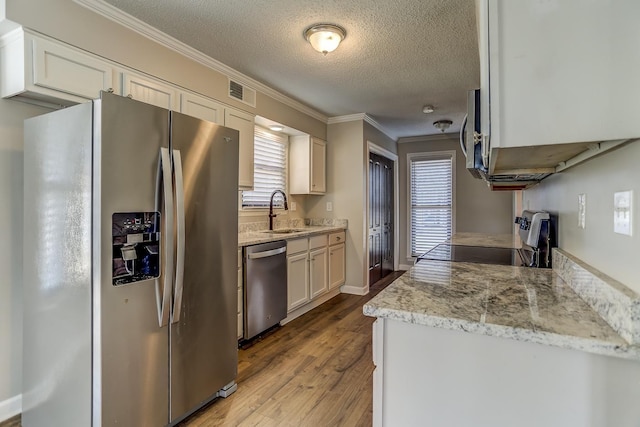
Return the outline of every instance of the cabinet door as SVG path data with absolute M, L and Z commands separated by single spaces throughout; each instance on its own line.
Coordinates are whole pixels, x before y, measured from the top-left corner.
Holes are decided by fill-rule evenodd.
M 298 307 L 306 303 L 310 300 L 309 291 L 309 284 L 308 251 L 296 254 L 287 256 L 287 289 L 288 301 L 287 306 L 289 312 Z
M 238 294 L 237 309 L 237 336 L 240 340 L 243 336 L 243 310 L 244 304 L 243 295 L 243 280 L 242 257 L 242 252 L 239 248 L 238 253 L 238 259 L 237 282 L 237 290 Z
M 316 138 L 312 138 L 311 155 L 310 163 L 311 161 L 311 193 L 326 193 L 326 143 L 323 141 Z
M 328 264 L 327 247 L 323 247 L 309 252 L 310 264 L 310 285 L 311 299 L 312 299 L 328 291 Z
M 239 131 L 240 142 L 239 147 L 239 187 L 242 189 L 253 189 L 254 171 L 254 117 L 250 114 L 228 108 L 225 108 L 225 126 Z
M 180 108 L 180 112 L 194 117 L 212 122 L 220 125 L 224 125 L 225 121 L 224 113 L 225 109 L 223 105 L 212 100 L 192 93 L 181 93 L 180 98 L 181 103 Z
M 483 0 L 477 2 L 481 64 L 482 114 L 489 111 L 492 116 L 483 118 L 482 132 L 490 135 L 491 149 L 611 140 L 637 137 L 640 132 L 640 123 L 637 119 L 640 109 L 640 79 L 640 51 L 638 47 L 640 28 L 637 24 L 640 8 L 637 1 L 618 2 L 570 0 L 552 2 Z M 537 164 L 550 154 L 537 150 L 530 152 L 544 158 L 534 160 Z M 570 146 L 563 148 L 574 154 Z
M 80 102 L 87 100 L 98 98 L 101 91 L 114 90 L 114 69 L 108 63 L 57 43 L 35 37 L 28 36 L 26 42 L 31 43 L 33 63 L 33 85 L 50 89 L 81 98 Z
M 178 94 L 177 89 L 167 84 L 157 80 L 137 74 L 126 71 L 122 73 L 122 94 L 136 100 L 171 110 L 179 111 Z
M 340 244 L 329 247 L 329 288 L 332 289 L 345 283 L 345 243 Z

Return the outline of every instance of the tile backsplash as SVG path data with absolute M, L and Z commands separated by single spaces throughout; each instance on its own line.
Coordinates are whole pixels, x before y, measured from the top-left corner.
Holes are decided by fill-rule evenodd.
M 640 296 L 635 291 L 588 265 L 577 258 L 560 249 L 554 248 L 553 253 L 553 270 L 623 338 L 631 344 L 640 344 Z
M 285 228 L 299 228 L 307 226 L 334 226 L 347 228 L 348 220 L 344 219 L 316 218 L 305 218 L 277 219 L 274 220 L 274 229 Z M 239 233 L 245 233 L 264 230 L 268 230 L 268 221 L 261 221 L 245 223 L 239 223 Z

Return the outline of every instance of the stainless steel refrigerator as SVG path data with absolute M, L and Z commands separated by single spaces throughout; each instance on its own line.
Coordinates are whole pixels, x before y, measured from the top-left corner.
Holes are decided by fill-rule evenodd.
M 237 235 L 238 131 L 115 95 L 106 93 L 98 100 L 25 120 L 24 213 L 23 426 L 161 426 L 175 424 L 217 396 L 233 393 L 237 371 Z

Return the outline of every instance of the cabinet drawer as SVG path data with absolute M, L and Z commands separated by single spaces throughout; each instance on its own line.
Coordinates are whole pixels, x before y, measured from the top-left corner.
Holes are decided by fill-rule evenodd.
M 242 313 L 243 305 L 243 293 L 241 288 L 237 290 L 238 297 L 237 302 L 237 313 L 240 314 Z
M 309 238 L 309 250 L 322 247 L 327 246 L 327 235 L 325 234 L 323 235 L 313 236 Z
M 329 245 L 335 245 L 333 244 L 343 243 L 345 240 L 345 234 L 344 230 L 339 232 L 331 233 L 329 236 Z
M 240 248 L 239 247 L 238 252 L 237 267 L 240 268 L 242 267 L 242 249 Z
M 291 254 L 299 252 L 306 251 L 309 249 L 308 242 L 307 238 L 301 238 L 303 239 L 289 240 L 287 242 L 287 254 Z

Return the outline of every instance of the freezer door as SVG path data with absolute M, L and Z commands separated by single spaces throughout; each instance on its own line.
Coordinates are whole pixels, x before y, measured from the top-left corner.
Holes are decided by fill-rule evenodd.
M 170 414 L 172 422 L 182 419 L 215 396 L 216 392 L 235 379 L 237 372 L 237 283 L 237 261 L 238 131 L 178 113 L 172 112 L 172 132 L 171 136 L 176 184 L 176 197 L 177 247 L 175 300 L 170 331 L 170 395 L 171 405 Z
M 57 426 L 84 427 L 91 424 L 91 269 L 91 161 L 92 103 L 87 103 L 25 120 L 24 174 L 24 273 L 21 291 L 23 300 L 22 399 L 22 425 L 33 427 Z M 22 258 L 14 247 L 6 252 L 9 277 Z M 9 171 L 21 168 L 21 156 L 16 153 L 14 163 L 1 166 Z M 0 351 L 8 357 L 15 348 L 10 345 Z M 1 334 L 11 326 L 10 322 L 0 325 Z M 12 369 L 11 374 L 19 378 L 21 372 Z M 2 235 L 3 242 L 10 242 L 12 237 Z M 0 419 L 5 414 L 0 402 Z M 16 310 L 6 304 L 6 310 Z M 17 206 L 7 205 L 19 212 Z M 14 228 L 10 233 L 19 234 Z
M 142 262 L 142 256 L 131 249 L 124 250 L 115 239 L 115 227 L 140 217 L 142 222 L 155 218 L 154 212 L 160 211 L 160 223 L 159 248 L 148 247 L 147 252 L 160 251 L 161 257 L 167 254 L 164 244 L 168 239 L 164 222 L 169 215 L 157 206 L 156 193 L 161 147 L 168 156 L 169 134 L 169 111 L 115 95 L 105 94 L 96 104 L 94 114 L 94 251 L 96 255 L 94 265 L 94 400 L 93 411 L 94 425 L 161 426 L 168 424 L 168 326 L 161 327 L 159 323 L 157 293 L 162 294 L 167 263 L 160 259 L 158 277 L 121 284 L 113 278 L 114 266 L 117 260 Z M 130 240 L 131 246 L 142 243 L 139 238 Z M 129 263 L 128 268 L 134 271 L 134 263 Z M 131 213 L 148 213 L 140 216 Z

